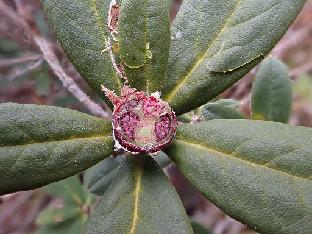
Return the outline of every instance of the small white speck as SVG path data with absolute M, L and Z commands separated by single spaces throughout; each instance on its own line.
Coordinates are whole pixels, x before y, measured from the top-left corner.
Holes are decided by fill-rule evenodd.
M 154 98 L 160 99 L 161 95 L 162 94 L 158 91 L 155 92 L 150 95 L 154 97 L 156 97 Z
M 178 31 L 175 36 L 176 39 L 180 39 L 182 36 L 182 32 L 180 31 Z

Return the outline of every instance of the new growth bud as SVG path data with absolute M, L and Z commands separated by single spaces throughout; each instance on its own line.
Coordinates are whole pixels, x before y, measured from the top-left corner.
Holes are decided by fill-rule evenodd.
M 161 100 L 158 93 L 150 95 L 144 92 L 138 91 L 136 89 L 124 86 L 119 98 L 114 92 L 108 90 L 103 87 L 103 90 L 108 98 L 111 100 L 114 106 L 113 119 L 113 131 L 114 137 L 120 147 L 132 153 L 155 153 L 161 150 L 169 144 L 170 144 L 175 135 L 177 126 L 177 121 L 175 113 L 172 111 L 167 102 Z

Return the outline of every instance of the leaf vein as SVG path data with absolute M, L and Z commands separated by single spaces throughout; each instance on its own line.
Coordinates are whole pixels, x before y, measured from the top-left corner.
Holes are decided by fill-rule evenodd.
M 10 147 L 14 147 L 25 146 L 36 144 L 54 143 L 58 142 L 67 141 L 80 140 L 96 138 L 102 139 L 103 138 L 111 138 L 111 136 L 97 135 L 91 135 L 89 136 L 75 137 L 63 139 L 62 138 L 58 139 L 48 139 L 44 141 L 33 141 L 35 140 L 24 142 L 21 144 L 16 143 L 15 145 L 10 144 L 6 145 L 0 145 L 0 148 Z
M 141 179 L 142 173 L 140 169 L 137 169 L 135 176 L 135 187 L 133 197 L 134 195 L 134 205 L 133 214 L 133 218 L 130 230 L 130 234 L 135 234 L 136 230 L 136 228 L 138 221 L 138 212 L 139 198 L 141 187 Z
M 239 157 L 235 157 L 235 156 L 225 152 L 223 152 L 217 149 L 215 149 L 208 145 L 204 144 L 200 144 L 187 141 L 185 140 L 177 139 L 175 140 L 179 142 L 179 141 L 197 148 L 200 148 L 204 150 L 209 151 L 212 153 L 220 155 L 224 157 L 231 158 L 238 161 L 239 160 L 249 164 L 251 164 L 251 166 L 257 167 L 261 167 L 265 169 L 272 170 L 278 173 L 283 174 L 289 177 L 291 177 L 295 179 L 300 179 L 309 181 L 310 184 L 311 180 L 309 178 L 309 177 L 298 176 L 293 174 L 290 174 L 284 171 L 278 170 L 274 168 L 269 167 L 263 164 L 257 164 L 252 162 L 252 161 Z
M 167 97 L 165 98 L 167 102 L 171 102 L 177 93 L 187 81 L 191 76 L 196 69 L 201 65 L 203 61 L 208 55 L 210 51 L 210 50 L 214 44 L 222 34 L 230 22 L 231 19 L 233 15 L 237 9 L 241 1 L 242 0 L 238 0 L 235 6 L 232 11 L 229 15 L 225 20 L 223 25 L 220 30 L 216 33 L 211 42 L 208 46 L 205 52 L 198 56 L 199 57 L 195 63 L 192 67 L 186 74 L 187 75 L 183 76 L 178 80 L 176 85 L 172 91 L 168 93 Z

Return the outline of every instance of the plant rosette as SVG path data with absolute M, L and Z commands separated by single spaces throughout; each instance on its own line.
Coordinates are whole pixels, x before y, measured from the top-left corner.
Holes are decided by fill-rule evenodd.
M 132 153 L 157 153 L 171 143 L 175 135 L 178 123 L 174 111 L 170 108 L 169 104 L 161 99 L 159 93 L 157 92 L 150 95 L 144 92 L 135 89 L 125 85 L 122 89 L 120 98 L 114 92 L 102 87 L 102 88 L 106 95 L 114 105 L 113 120 L 113 134 L 115 141 L 115 145 L 116 149 L 123 149 Z

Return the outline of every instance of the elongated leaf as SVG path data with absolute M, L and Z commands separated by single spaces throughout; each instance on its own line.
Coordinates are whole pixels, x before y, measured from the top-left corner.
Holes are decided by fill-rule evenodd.
M 40 213 L 36 221 L 36 223 L 41 226 L 36 233 L 59 233 L 78 234 L 82 232 L 84 225 L 95 202 L 95 197 L 87 191 L 87 189 L 82 184 L 77 176 L 73 176 L 64 180 L 48 185 L 45 189 L 53 196 L 58 198 L 62 198 L 64 202 L 62 208 L 47 208 Z
M 171 160 L 165 153 L 161 151 L 162 152 L 157 153 L 159 154 L 155 156 L 154 159 L 158 164 L 161 168 L 165 168 L 167 166 L 171 163 Z
M 73 218 L 57 224 L 51 225 L 45 225 L 39 228 L 36 234 L 78 234 L 82 233 L 82 230 L 86 219 L 86 215 L 78 215 L 80 216 L 76 216 Z
M 290 24 L 296 17 L 306 0 L 287 0 L 283 1 L 273 0 L 185 0 L 182 5 L 174 22 L 173 26 L 167 78 L 163 83 L 162 94 L 178 114 L 187 112 L 207 102 L 222 92 L 242 77 L 261 60 L 262 56 L 266 55 L 286 31 Z
M 311 180 L 312 170 L 312 129 L 301 127 L 293 127 L 279 123 L 247 120 L 213 120 L 196 124 L 180 125 L 176 140 L 166 151 L 181 171 L 190 181 L 196 187 L 211 201 L 229 215 L 262 233 L 309 233 L 312 229 L 312 184 Z
M 50 184 L 44 188 L 51 196 L 59 198 L 62 198 L 67 205 L 71 204 L 72 205 L 81 206 L 85 203 L 87 196 L 86 192 L 83 187 L 78 177 L 79 176 L 72 176 L 72 177 L 53 183 Z
M 191 224 L 194 234 L 210 234 L 210 232 L 204 227 L 200 224 L 194 221 L 192 221 Z
M 107 88 L 119 92 L 121 87 L 121 83 L 112 66 L 111 60 L 109 52 L 105 51 L 107 45 L 108 32 L 107 23 L 110 0 L 42 0 L 49 21 L 56 34 L 58 39 L 66 53 L 76 68 L 80 73 L 84 79 L 88 82 L 92 89 L 96 91 L 100 96 L 104 97 L 101 87 L 102 84 Z
M 120 163 L 120 158 L 115 158 L 111 157 L 102 161 L 93 167 L 89 169 L 87 173 L 91 173 L 87 187 L 90 192 L 99 196 L 103 195 L 107 188 L 113 180 L 116 175 L 117 174 Z
M 0 194 L 36 188 L 52 182 L 60 180 L 73 175 L 90 167 L 111 154 L 113 150 L 113 140 L 111 136 L 111 124 L 101 119 L 74 111 L 62 108 L 45 106 L 10 104 L 0 104 L 0 179 L 1 183 L 0 190 Z
M 287 67 L 281 62 L 277 59 L 270 57 L 263 61 L 256 76 L 255 80 L 253 84 L 251 101 L 252 113 L 254 119 L 263 120 L 271 120 L 276 122 L 280 122 L 287 123 L 290 115 L 292 103 L 292 90 L 290 78 Z
M 93 194 L 100 196 L 103 196 L 104 193 L 117 174 L 117 173 L 119 169 L 121 159 L 120 157 L 114 158 L 113 156 L 102 161 L 96 165 L 86 171 L 86 175 L 85 176 L 87 180 L 87 182 L 86 180 L 88 190 Z M 157 162 L 160 167 L 165 167 L 171 163 L 170 159 L 165 153 L 161 152 L 156 156 L 154 158 L 156 162 Z
M 85 233 L 103 233 L 107 234 L 112 233 L 147 233 L 151 234 L 156 233 L 192 233 L 186 214 L 176 192 L 160 168 L 149 156 L 143 155 L 133 155 L 124 158 L 119 171 L 114 180 L 103 196 L 103 199 L 91 217 L 85 228 Z
M 80 211 L 81 210 L 77 207 L 68 207 L 65 209 L 61 208 L 57 208 L 53 209 L 54 208 L 48 208 L 42 211 L 39 215 L 36 220 L 36 224 L 39 225 L 49 225 L 63 222 L 68 220 L 74 217 L 75 216 L 79 215 Z
M 202 109 L 202 114 L 205 120 L 220 119 L 242 119 L 246 118 L 236 109 L 239 108 L 235 105 L 239 105 L 233 100 L 220 100 L 218 101 L 205 104 Z
M 150 0 L 123 0 L 122 2 L 120 19 L 118 29 L 118 34 L 119 40 L 121 61 L 126 65 L 125 70 L 130 83 L 133 87 L 150 92 L 159 91 L 161 83 L 164 78 L 167 67 L 169 53 L 170 37 L 169 5 L 168 0 L 160 0 L 156 1 Z

